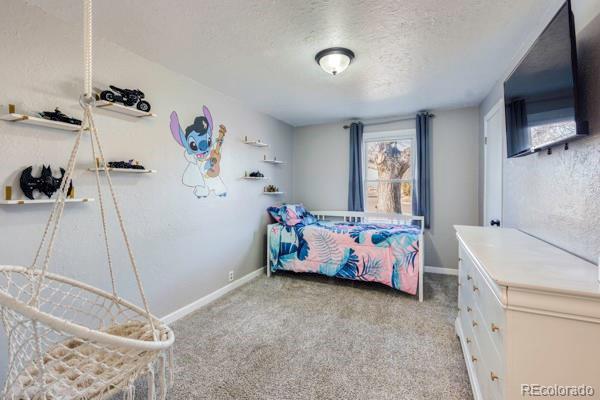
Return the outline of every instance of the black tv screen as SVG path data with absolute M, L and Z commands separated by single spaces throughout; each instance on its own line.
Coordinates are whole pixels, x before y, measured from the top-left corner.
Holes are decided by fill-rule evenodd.
M 570 2 L 566 2 L 558 12 L 509 77 L 504 83 L 504 94 L 508 157 L 522 156 L 576 139 L 587 133 L 586 123 L 581 120 L 577 97 L 577 59 L 574 22 Z

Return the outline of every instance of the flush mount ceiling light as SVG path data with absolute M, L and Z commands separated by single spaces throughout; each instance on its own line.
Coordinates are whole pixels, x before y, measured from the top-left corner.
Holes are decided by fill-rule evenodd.
M 324 49 L 316 54 L 315 59 L 324 71 L 335 76 L 336 75 L 342 72 L 348 67 L 355 57 L 355 55 L 350 49 L 339 47 L 334 47 L 332 48 Z

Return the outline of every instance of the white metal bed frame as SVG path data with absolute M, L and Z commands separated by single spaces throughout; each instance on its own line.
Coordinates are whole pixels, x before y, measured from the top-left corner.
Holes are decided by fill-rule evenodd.
M 330 219 L 348 222 L 356 222 L 361 223 L 376 222 L 392 224 L 412 223 L 414 221 L 419 221 L 420 229 L 418 240 L 419 250 L 419 271 L 418 298 L 419 302 L 423 302 L 423 283 L 424 261 L 424 217 L 392 213 L 379 213 L 367 212 L 345 211 L 310 211 L 318 220 L 326 220 Z M 270 240 L 269 229 L 271 225 L 267 225 L 267 276 L 271 277 L 270 253 Z

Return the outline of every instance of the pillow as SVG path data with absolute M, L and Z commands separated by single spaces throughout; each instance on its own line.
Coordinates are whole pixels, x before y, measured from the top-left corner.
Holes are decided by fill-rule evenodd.
M 308 225 L 316 223 L 317 219 L 306 210 L 302 204 L 285 204 L 280 207 L 269 207 L 267 210 L 274 220 L 287 226 L 294 226 L 301 223 Z
M 279 223 L 282 223 L 282 219 L 279 213 L 280 213 L 280 207 L 276 207 L 270 206 L 272 207 L 268 207 L 267 211 L 274 220 Z
M 294 204 L 288 205 L 284 204 L 281 208 L 280 214 L 285 224 L 289 226 L 294 226 L 302 222 L 303 214 L 304 216 L 305 211 L 304 207 L 300 204 Z

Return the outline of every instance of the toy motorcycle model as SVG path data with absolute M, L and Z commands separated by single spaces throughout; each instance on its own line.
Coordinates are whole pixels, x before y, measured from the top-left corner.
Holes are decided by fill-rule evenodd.
M 128 161 L 111 161 L 107 164 L 109 168 L 122 169 L 134 169 L 143 170 L 146 168 L 138 162 L 134 160 L 130 160 Z
M 134 90 L 130 89 L 122 89 L 112 85 L 109 85 L 112 90 L 105 90 L 100 93 L 100 99 L 111 102 L 118 102 L 123 104 L 126 106 L 131 107 L 135 105 L 138 110 L 145 112 L 149 112 L 151 108 L 150 103 L 144 100 L 145 94 L 141 91 L 137 89 Z
M 78 119 L 68 116 L 61 112 L 58 107 L 53 111 L 45 111 L 38 113 L 41 118 L 54 121 L 62 122 L 74 125 L 81 125 L 82 121 Z

